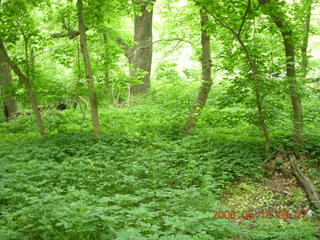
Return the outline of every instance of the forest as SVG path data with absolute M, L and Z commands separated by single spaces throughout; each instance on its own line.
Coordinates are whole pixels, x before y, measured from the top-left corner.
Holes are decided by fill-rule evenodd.
M 315 240 L 320 238 L 320 1 L 316 0 L 37 0 L 0 0 L 0 240 L 212 240 L 234 239 L 257 240 Z

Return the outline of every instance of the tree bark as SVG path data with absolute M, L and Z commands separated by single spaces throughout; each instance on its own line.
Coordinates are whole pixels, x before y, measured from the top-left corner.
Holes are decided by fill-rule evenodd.
M 308 57 L 307 53 L 308 47 L 309 38 L 310 28 L 311 12 L 312 8 L 312 1 L 310 0 L 306 0 L 306 13 L 304 27 L 304 33 L 302 46 L 301 51 L 302 58 L 301 61 L 301 77 L 304 78 L 305 78 L 307 74 L 308 62 Z
M 212 62 L 211 58 L 210 39 L 210 35 L 208 34 L 206 29 L 208 21 L 208 17 L 203 9 L 200 10 L 201 24 L 201 39 L 202 53 L 201 57 L 202 75 L 202 84 L 195 103 L 191 111 L 186 124 L 185 129 L 188 132 L 196 126 L 197 117 L 201 114 L 201 112 L 205 106 L 207 101 L 210 90 L 212 85 L 211 70 Z
M 0 40 L 0 51 L 4 58 L 4 61 L 8 63 L 8 64 L 11 68 L 17 75 L 24 85 L 28 93 L 29 100 L 32 106 L 33 111 L 35 116 L 37 125 L 40 133 L 42 137 L 47 138 L 47 133 L 46 135 L 44 124 L 42 120 L 41 114 L 38 107 L 35 95 L 33 92 L 31 84 L 29 78 L 25 75 L 22 72 L 18 66 L 11 60 L 1 39 Z
M 140 80 L 144 83 L 131 86 L 131 90 L 130 90 L 132 94 L 142 94 L 148 92 L 150 85 L 150 79 L 152 60 L 152 32 L 153 10 L 153 5 L 149 10 L 150 4 L 154 4 L 155 0 L 145 1 L 141 0 L 135 3 L 136 4 L 141 5 L 141 14 L 136 14 L 134 18 L 134 41 L 135 43 L 133 59 L 133 64 L 134 76 L 140 75 L 139 72 L 144 72 L 143 77 L 139 77 L 138 80 Z
M 87 44 L 87 40 L 85 22 L 83 11 L 83 2 L 82 0 L 78 0 L 77 3 L 78 17 L 78 21 L 80 37 L 81 50 L 83 57 L 85 68 L 85 70 L 87 81 L 89 93 L 89 98 L 91 110 L 91 113 L 93 129 L 95 136 L 97 137 L 101 136 L 101 132 L 99 119 L 98 108 L 97 96 L 94 90 L 94 85 L 93 76 L 91 68 L 91 64 Z
M 4 89 L 0 89 L 1 91 L 1 95 L 3 99 L 3 105 L 4 109 L 5 117 L 7 121 L 13 120 L 15 118 L 15 114 L 18 110 L 16 100 L 12 96 L 8 90 L 9 89 L 11 88 L 12 76 L 10 69 L 7 62 L 5 61 L 5 57 L 2 51 L 0 51 L 0 84 L 3 88 Z
M 268 2 L 268 8 L 265 8 L 266 12 L 272 19 L 274 23 L 278 28 L 281 33 L 285 50 L 286 62 L 286 72 L 287 78 L 289 82 L 291 101 L 292 106 L 293 110 L 293 139 L 296 144 L 300 145 L 304 142 L 303 133 L 303 117 L 301 101 L 300 97 L 298 93 L 298 89 L 296 77 L 295 58 L 295 49 L 292 30 L 290 25 L 288 21 L 285 17 L 285 13 L 277 6 L 278 2 L 277 0 L 259 0 L 260 5 L 264 7 Z

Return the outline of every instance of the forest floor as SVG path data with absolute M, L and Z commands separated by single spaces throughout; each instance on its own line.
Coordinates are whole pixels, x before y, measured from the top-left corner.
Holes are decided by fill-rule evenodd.
M 158 105 L 107 110 L 100 115 L 105 134 L 101 139 L 95 139 L 90 132 L 90 120 L 83 120 L 81 113 L 69 110 L 51 115 L 45 116 L 46 125 L 50 132 L 50 140 L 44 141 L 37 136 L 32 117 L 23 117 L 13 122 L 0 125 L 1 138 L 0 161 L 0 239 L 116 239 L 120 240 L 139 239 L 164 239 L 169 240 L 208 239 L 319 239 L 319 219 L 316 213 L 311 217 L 305 216 L 304 210 L 309 210 L 310 206 L 304 193 L 294 178 L 287 178 L 276 172 L 268 178 L 261 165 L 265 158 L 261 135 L 258 129 L 246 124 L 229 127 L 212 127 L 209 123 L 201 122 L 196 130 L 187 136 L 181 130 L 186 116 Z M 305 168 L 319 190 L 319 135 L 307 135 L 308 151 L 314 156 Z M 276 213 L 280 211 L 289 211 L 295 218 L 300 210 L 300 219 L 278 219 Z M 282 142 L 291 136 L 285 134 L 275 139 Z M 233 220 L 227 217 L 234 209 L 236 216 Z M 220 216 L 215 219 L 215 212 L 219 212 Z M 240 217 L 250 211 L 246 218 Z M 267 215 L 266 211 L 271 211 L 272 215 Z
M 280 216 L 276 216 L 278 211 L 279 215 L 282 211 L 289 211 L 290 216 L 282 218 L 284 220 L 304 218 L 308 210 L 311 208 L 306 195 L 297 182 L 293 177 L 289 178 L 284 176 L 280 173 L 276 173 L 270 178 L 261 180 L 261 181 L 252 183 L 245 181 L 232 186 L 227 190 L 222 200 L 222 203 L 233 209 L 237 208 L 243 211 L 250 210 L 257 214 L 256 218 L 266 218 L 267 220 L 266 212 L 269 211 L 273 214 L 267 217 L 269 219 L 280 219 Z

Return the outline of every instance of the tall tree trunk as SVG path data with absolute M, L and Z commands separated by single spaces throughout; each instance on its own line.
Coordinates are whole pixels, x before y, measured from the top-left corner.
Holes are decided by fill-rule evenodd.
M 134 50 L 133 63 L 134 75 L 140 75 L 139 72 L 144 72 L 143 77 L 138 78 L 144 83 L 140 84 L 131 86 L 131 94 L 139 94 L 148 92 L 150 85 L 150 79 L 152 59 L 152 33 L 153 11 L 153 6 L 149 9 L 151 4 L 154 4 L 155 0 L 151 0 L 147 1 L 140 0 L 134 4 L 141 5 L 141 14 L 136 14 L 134 18 L 134 40 L 135 44 Z
M 278 28 L 282 35 L 285 50 L 286 62 L 286 68 L 287 78 L 289 82 L 290 91 L 292 108 L 293 108 L 293 136 L 294 142 L 298 144 L 302 144 L 304 140 L 303 137 L 303 117 L 301 101 L 300 97 L 298 93 L 298 88 L 296 79 L 295 56 L 295 49 L 292 30 L 290 25 L 283 10 L 276 4 L 280 3 L 277 1 L 263 0 L 259 0 L 259 3 L 263 6 L 268 3 L 268 9 L 266 6 L 266 12 L 272 19 L 274 23 Z
M 110 88 L 110 84 L 109 69 L 110 69 L 109 64 L 109 57 L 110 59 L 107 43 L 108 45 L 108 36 L 107 32 L 105 32 L 103 33 L 105 52 L 105 57 L 104 61 L 105 71 L 104 75 L 105 85 L 105 92 L 109 92 Z
M 202 84 L 195 103 L 191 111 L 186 124 L 185 129 L 188 132 L 196 126 L 197 116 L 201 114 L 201 112 L 205 106 L 212 85 L 211 70 L 212 63 L 210 49 L 210 35 L 208 34 L 206 29 L 208 21 L 208 17 L 203 9 L 200 10 L 201 24 L 201 39 L 202 53 L 201 57 L 202 75 Z
M 41 114 L 38 107 L 35 95 L 33 92 L 31 84 L 29 78 L 23 74 L 19 67 L 11 60 L 1 39 L 0 40 L 0 51 L 4 58 L 4 61 L 8 63 L 11 68 L 17 75 L 24 85 L 28 93 L 29 100 L 32 106 L 33 111 L 35 116 L 37 125 L 40 133 L 42 137 L 47 138 L 47 134 L 46 134 L 44 125 L 42 119 Z
M 92 73 L 90 60 L 89 53 L 87 45 L 87 40 L 85 22 L 83 12 L 83 2 L 82 0 L 78 0 L 77 3 L 78 17 L 78 21 L 80 37 L 81 50 L 82 52 L 85 68 L 85 70 L 87 81 L 89 92 L 89 99 L 91 108 L 91 112 L 92 122 L 94 133 L 97 137 L 101 136 L 100 122 L 99 121 L 98 106 L 97 97 L 94 88 L 93 74 Z
M 24 46 L 25 62 L 24 71 L 26 76 L 30 79 L 30 70 L 32 69 L 30 69 L 29 50 L 29 41 L 28 37 L 24 36 L 23 37 L 24 42 Z
M 80 44 L 81 43 L 77 42 L 76 64 L 77 72 L 77 78 L 74 80 L 72 85 L 74 89 L 77 89 L 79 86 L 80 81 L 82 77 L 82 75 L 80 59 L 81 52 L 80 48 Z
M 16 101 L 15 100 L 13 96 L 12 98 L 10 91 L 7 90 L 11 88 L 12 76 L 10 69 L 7 62 L 5 61 L 5 57 L 2 51 L 0 51 L 0 84 L 3 88 L 0 93 L 1 93 L 2 98 L 4 99 L 3 104 L 5 116 L 7 121 L 9 121 L 15 118 L 15 114 L 18 110 Z
M 258 116 L 259 124 L 260 128 L 262 129 L 265 140 L 265 149 L 267 153 L 270 149 L 270 145 L 271 145 L 270 141 L 269 132 L 267 126 L 265 122 L 265 117 L 263 109 L 262 98 L 260 89 L 257 76 L 257 67 L 255 63 L 247 46 L 241 37 L 241 33 L 245 24 L 246 19 L 248 14 L 251 7 L 251 0 L 248 0 L 248 3 L 247 8 L 243 17 L 239 30 L 236 30 L 231 27 L 221 20 L 221 18 L 213 13 L 209 11 L 205 8 L 208 13 L 222 26 L 227 29 L 235 36 L 242 48 L 249 63 L 250 68 L 252 75 L 253 86 L 256 98 L 256 104 L 258 112 Z
M 301 77 L 304 78 L 305 78 L 307 74 L 308 62 L 308 58 L 307 54 L 309 38 L 310 26 L 311 15 L 312 5 L 312 0 L 306 0 L 306 13 L 305 17 L 303 42 L 302 44 L 301 53 L 302 57 L 301 62 Z

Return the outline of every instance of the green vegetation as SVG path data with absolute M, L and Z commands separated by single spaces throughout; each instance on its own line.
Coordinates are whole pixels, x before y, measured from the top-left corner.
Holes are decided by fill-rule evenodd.
M 88 118 L 83 123 L 81 113 L 73 110 L 48 114 L 45 119 L 47 129 L 53 129 L 49 140 L 45 141 L 37 138 L 32 117 L 24 117 L 1 125 L 2 140 L 1 159 L 1 235 L 3 239 L 227 239 L 231 238 L 262 239 L 316 239 L 316 226 L 314 220 L 300 219 L 284 224 L 275 219 L 253 223 L 249 220 L 250 225 L 233 223 L 226 219 L 211 219 L 213 210 L 249 210 L 259 203 L 255 208 L 262 209 L 272 206 L 272 191 L 264 189 L 256 189 L 254 182 L 260 182 L 264 171 L 259 167 L 264 158 L 263 140 L 258 129 L 247 123 L 245 117 L 241 123 L 232 118 L 233 112 L 220 111 L 221 125 L 214 128 L 207 119 L 217 120 L 219 116 L 212 117 L 209 112 L 205 113 L 200 125 L 192 134 L 186 135 L 182 131 L 187 112 L 176 110 L 175 105 L 177 97 L 182 102 L 191 102 L 191 97 L 181 87 L 179 96 L 173 94 L 171 102 L 169 93 L 158 92 L 141 103 L 128 107 L 120 108 L 109 107 L 101 116 L 101 123 L 104 128 L 111 126 L 100 139 L 94 139 L 89 130 L 90 122 Z M 307 202 L 304 195 L 297 200 L 295 194 L 291 200 L 295 204 L 290 209 L 305 209 Z M 319 151 L 319 143 L 310 136 L 308 143 L 309 148 Z M 284 143 L 288 136 L 284 133 L 280 135 L 277 130 L 278 141 L 274 144 Z M 228 196 L 229 206 L 220 201 L 227 190 L 234 196 Z M 248 181 L 234 188 L 228 187 L 240 181 Z M 241 191 L 243 187 L 254 193 L 250 195 Z M 277 208 L 289 209 L 289 206 L 279 204 Z M 214 105 L 209 105 L 208 109 L 214 108 Z M 314 161 L 314 167 L 320 162 Z M 282 196 L 284 202 L 287 197 Z
M 154 0 L 121 1 L 83 0 L 72 1 L 60 0 L 0 0 L 0 99 L 3 110 L 0 115 L 0 240 L 145 240 L 210 240 L 214 239 L 283 240 L 317 240 L 320 236 L 318 192 L 320 188 L 320 95 L 318 43 L 319 35 L 318 2 L 310 0 L 293 1 L 263 0 L 252 1 Z M 278 211 L 290 211 L 291 218 L 278 218 Z M 298 166 L 304 180 L 300 179 L 294 166 Z M 234 214 L 228 219 L 218 214 Z

